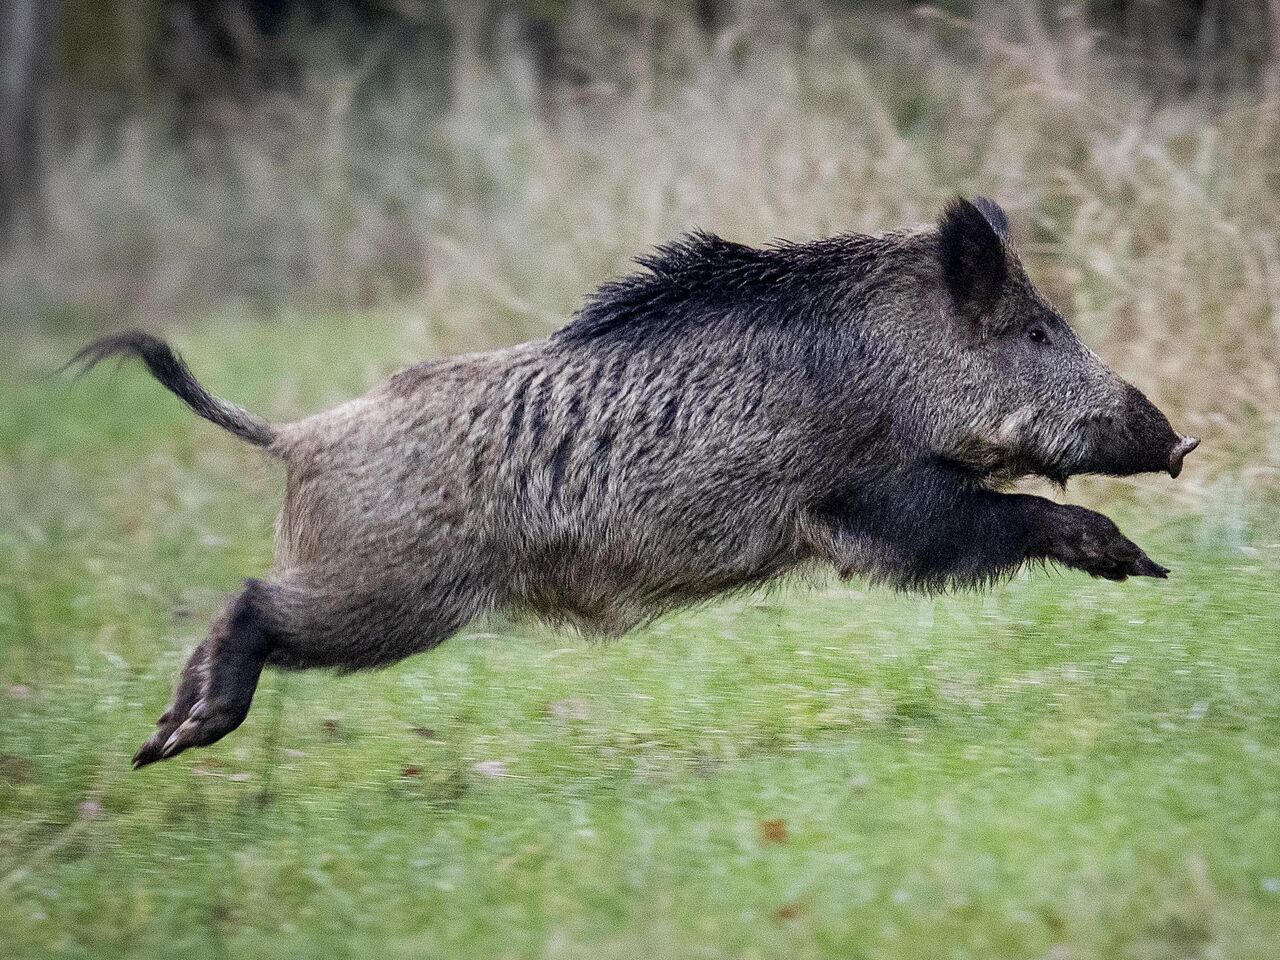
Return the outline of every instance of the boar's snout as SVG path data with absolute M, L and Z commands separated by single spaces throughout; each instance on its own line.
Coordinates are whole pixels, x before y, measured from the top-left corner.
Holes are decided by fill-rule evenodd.
M 1138 389 L 1130 385 L 1125 385 L 1122 401 L 1116 415 L 1102 419 L 1100 433 L 1095 436 L 1094 449 L 1088 471 L 1122 476 L 1150 472 L 1166 472 L 1176 478 L 1181 471 L 1184 458 L 1200 444 L 1197 438 L 1182 435 L 1173 429 L 1165 415 Z
M 1200 442 L 1198 438 L 1183 436 L 1174 446 L 1170 453 L 1168 461 L 1168 472 L 1171 477 L 1177 478 L 1180 474 L 1185 456 L 1196 448 Z

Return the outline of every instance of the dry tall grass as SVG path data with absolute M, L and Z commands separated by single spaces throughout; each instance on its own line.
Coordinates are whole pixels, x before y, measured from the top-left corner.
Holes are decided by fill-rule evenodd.
M 1097 348 L 1171 410 L 1180 426 L 1209 439 L 1191 478 L 1229 475 L 1246 490 L 1274 485 L 1280 449 L 1280 101 L 1259 89 L 1160 101 L 1077 20 L 997 31 L 929 13 L 756 37 L 733 34 L 702 55 L 680 48 L 682 69 L 624 89 L 599 85 L 559 98 L 552 120 L 539 110 L 518 60 L 484 74 L 446 116 L 437 112 L 416 86 L 413 58 L 402 59 L 387 93 L 364 90 L 380 54 L 350 68 L 317 45 L 294 94 L 268 98 L 215 119 L 218 133 L 179 148 L 156 116 L 85 133 L 52 175 L 51 239 L 2 265 L 0 292 L 11 305 L 165 319 L 225 309 L 227 299 L 253 303 L 311 302 L 355 310 L 386 302 L 412 305 L 451 350 L 539 335 L 563 321 L 580 296 L 647 246 L 695 224 L 751 243 L 927 221 L 955 191 L 989 193 L 1007 206 L 1033 273 Z

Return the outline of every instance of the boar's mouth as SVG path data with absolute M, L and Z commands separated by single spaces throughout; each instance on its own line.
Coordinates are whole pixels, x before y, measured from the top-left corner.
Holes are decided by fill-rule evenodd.
M 1087 474 L 1127 476 L 1151 472 L 1166 472 L 1175 479 L 1181 472 L 1186 456 L 1199 445 L 1199 439 L 1174 432 L 1165 416 L 1134 388 L 1128 387 L 1126 401 L 1118 415 L 1105 414 L 1085 417 L 1069 425 L 1024 408 L 1006 419 L 995 432 L 987 435 L 970 434 L 944 455 L 944 459 L 998 485 L 1029 476 L 1040 476 L 1063 487 L 1072 476 Z
M 1001 486 L 1029 476 L 1040 476 L 1063 486 L 1074 471 L 1070 467 L 1071 449 L 1065 444 L 1051 450 L 1052 445 L 1041 443 L 1024 412 L 1007 419 L 1001 429 L 990 435 L 969 434 L 940 455 L 944 461 L 980 478 L 984 483 Z

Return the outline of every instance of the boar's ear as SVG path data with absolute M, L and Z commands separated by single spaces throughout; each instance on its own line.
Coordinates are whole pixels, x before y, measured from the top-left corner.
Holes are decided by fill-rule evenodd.
M 1008 240 L 1009 223 L 1005 211 L 994 201 L 987 197 L 979 196 L 974 198 L 971 202 L 1003 240 Z
M 995 303 L 1008 278 L 1008 266 L 1004 244 L 1008 223 L 1003 210 L 991 200 L 979 198 L 972 202 L 959 197 L 948 205 L 938 225 L 939 252 L 944 280 L 958 313 L 977 324 Z

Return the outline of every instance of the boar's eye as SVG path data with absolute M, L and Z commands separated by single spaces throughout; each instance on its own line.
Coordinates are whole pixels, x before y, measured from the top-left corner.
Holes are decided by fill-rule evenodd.
M 1038 344 L 1044 344 L 1048 343 L 1048 335 L 1042 328 L 1036 327 L 1029 331 L 1028 336 L 1031 341 Z

